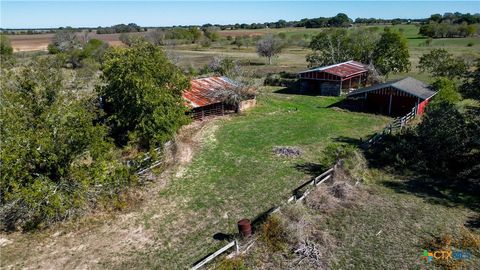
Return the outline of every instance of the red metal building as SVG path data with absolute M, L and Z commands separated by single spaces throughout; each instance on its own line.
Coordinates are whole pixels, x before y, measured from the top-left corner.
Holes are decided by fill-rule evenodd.
M 221 77 L 218 76 L 214 77 L 210 77 L 191 80 L 191 88 L 183 92 L 183 97 L 186 102 L 187 106 L 191 108 L 190 112 L 194 119 L 201 120 L 210 115 L 223 115 L 227 112 L 235 111 L 235 108 L 231 105 L 225 104 L 221 98 L 215 95 L 215 91 L 235 86 L 234 82 L 226 77 Z
M 301 81 L 301 86 L 303 91 L 307 91 L 321 95 L 330 96 L 338 96 L 343 93 L 346 94 L 355 89 L 365 85 L 366 77 L 367 79 L 368 70 L 367 66 L 361 63 L 352 60 L 349 61 L 328 66 L 316 68 L 301 72 L 299 74 Z
M 410 77 L 408 77 L 401 79 L 392 81 L 356 90 L 350 93 L 344 103 L 346 107 L 370 112 L 396 116 L 402 116 L 408 113 L 415 108 L 416 114 L 422 114 L 429 101 L 436 93 L 426 84 L 420 81 Z

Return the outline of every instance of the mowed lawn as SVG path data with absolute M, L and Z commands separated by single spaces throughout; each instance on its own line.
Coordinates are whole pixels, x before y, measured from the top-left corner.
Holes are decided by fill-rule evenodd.
M 209 124 L 213 131 L 205 137 L 202 149 L 194 156 L 192 161 L 177 179 L 172 180 L 168 186 L 158 194 L 159 198 L 169 201 L 176 206 L 168 215 L 160 220 L 151 218 L 163 210 L 161 206 L 152 206 L 151 213 L 146 213 L 144 223 L 155 230 L 155 247 L 144 253 L 126 254 L 128 258 L 119 268 L 159 268 L 163 269 L 186 268 L 226 243 L 213 238 L 216 233 L 231 234 L 236 233 L 236 222 L 243 218 L 254 219 L 290 196 L 290 192 L 300 184 L 331 164 L 322 164 L 322 152 L 328 144 L 340 144 L 347 139 L 358 139 L 381 129 L 390 119 L 386 117 L 368 114 L 343 111 L 328 107 L 341 99 L 334 97 L 322 97 L 291 95 L 272 93 L 273 88 L 269 88 L 258 97 L 258 106 L 246 114 L 216 120 Z M 294 146 L 302 150 L 302 156 L 295 158 L 277 157 L 271 150 L 276 146 Z

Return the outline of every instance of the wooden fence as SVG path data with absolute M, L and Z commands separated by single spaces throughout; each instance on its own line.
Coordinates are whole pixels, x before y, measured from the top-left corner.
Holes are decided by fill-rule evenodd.
M 389 124 L 380 132 L 375 133 L 372 137 L 362 144 L 362 147 L 367 148 L 371 147 L 377 143 L 381 140 L 382 140 L 385 135 L 390 134 L 405 127 L 409 121 L 410 121 L 415 118 L 417 111 L 416 112 L 416 107 L 414 107 L 411 112 L 402 117 L 399 117 L 395 119 Z
M 337 165 L 329 169 L 315 178 L 304 183 L 295 189 L 294 189 L 292 193 L 293 195 L 286 200 L 286 204 L 293 202 L 300 202 L 317 186 L 325 182 L 332 177 Z M 196 270 L 202 267 L 206 264 L 235 246 L 236 248 L 235 252 L 227 257 L 232 257 L 240 252 L 240 245 L 238 241 L 234 240 L 221 248 L 204 259 L 194 265 L 190 270 Z M 269 212 L 271 214 L 276 212 L 280 210 L 282 206 L 273 208 L 275 209 Z M 298 192 L 303 189 L 306 190 L 301 194 Z M 246 249 L 249 249 L 253 244 L 252 242 Z

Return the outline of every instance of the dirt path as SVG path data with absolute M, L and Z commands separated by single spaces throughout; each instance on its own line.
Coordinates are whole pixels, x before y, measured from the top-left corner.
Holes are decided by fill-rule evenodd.
M 131 254 L 144 253 L 158 248 L 158 226 L 165 223 L 169 223 L 168 218 L 178 210 L 178 201 L 168 200 L 166 196 L 158 196 L 171 179 L 181 176 L 182 172 L 202 143 L 203 139 L 213 135 L 217 127 L 216 120 L 196 122 L 182 129 L 167 157 L 169 167 L 151 183 L 147 184 L 141 192 L 142 202 L 128 212 L 116 213 L 101 213 L 75 221 L 59 224 L 50 229 L 32 234 L 15 233 L 11 234 L 0 234 L 1 269 L 87 269 L 110 268 L 121 265 L 126 261 L 132 260 Z M 171 221 L 180 227 L 182 221 Z M 173 231 L 170 238 L 175 238 L 175 232 Z

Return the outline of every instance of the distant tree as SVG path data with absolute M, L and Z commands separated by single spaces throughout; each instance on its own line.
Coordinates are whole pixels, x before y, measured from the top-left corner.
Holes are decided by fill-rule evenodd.
M 192 43 L 196 43 L 201 39 L 202 35 L 201 31 L 198 28 L 194 27 L 193 27 L 188 29 L 189 35 L 189 39 L 191 39 Z
M 165 37 L 165 32 L 161 29 L 155 29 L 148 32 L 146 37 L 148 41 L 155 45 L 164 45 Z
M 339 13 L 334 17 L 330 18 L 328 22 L 330 26 L 339 27 L 344 27 L 350 25 L 351 22 L 352 24 L 352 20 L 345 14 L 343 13 Z
M 232 77 L 236 77 L 240 71 L 240 66 L 238 62 L 233 59 L 229 57 L 214 57 L 209 63 L 204 71 L 208 73 L 212 72 L 218 75 Z
M 187 123 L 188 119 L 185 114 L 186 109 L 182 99 L 182 91 L 188 88 L 189 82 L 181 70 L 169 61 L 160 47 L 144 42 L 135 45 L 129 48 L 116 48 L 106 53 L 102 70 L 103 74 L 104 85 L 99 88 L 99 92 L 105 103 L 105 110 L 108 121 L 112 128 L 112 134 L 118 143 L 124 143 L 128 142 L 137 143 L 144 148 L 158 147 L 170 139 L 183 124 Z
M 454 58 L 453 54 L 444 49 L 434 49 L 428 53 L 424 54 L 420 57 L 418 68 L 423 72 L 427 71 L 431 73 L 434 77 L 446 77 L 450 79 L 459 78 L 465 75 L 468 69 L 468 65 L 462 59 L 458 58 Z
M 55 34 L 51 42 L 48 47 L 49 52 L 55 54 L 55 53 L 72 51 L 72 50 L 81 48 L 81 44 L 77 37 L 76 32 L 72 29 L 68 28 L 63 30 L 58 30 Z
M 213 42 L 218 41 L 218 40 L 220 37 L 217 31 L 215 31 L 211 29 L 206 29 L 204 32 L 205 37 L 209 39 L 209 40 Z
M 9 38 L 5 35 L 1 34 L 0 37 L 0 55 L 2 58 L 3 59 L 5 57 L 10 57 L 13 53 L 13 49 L 10 42 Z
M 247 44 L 246 37 L 240 36 L 236 36 L 233 42 L 232 43 L 232 44 L 238 46 L 236 47 L 240 49 L 242 46 L 246 46 Z
M 267 35 L 260 39 L 257 43 L 257 52 L 260 56 L 265 57 L 268 59 L 269 64 L 273 63 L 272 62 L 272 58 L 277 55 L 280 54 L 284 46 L 284 45 L 283 41 L 279 38 L 272 35 Z
M 399 33 L 386 28 L 379 40 L 373 53 L 373 62 L 377 70 L 387 77 L 392 72 L 406 72 L 410 70 L 409 53 L 407 42 L 405 38 Z

